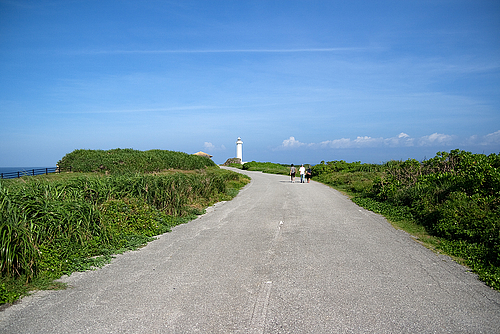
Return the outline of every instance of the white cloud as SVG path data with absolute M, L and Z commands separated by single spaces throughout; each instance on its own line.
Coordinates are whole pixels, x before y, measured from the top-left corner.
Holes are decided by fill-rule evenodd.
M 344 138 L 326 141 L 324 141 L 318 144 L 320 147 L 335 148 L 356 148 L 379 147 L 388 146 L 392 147 L 405 146 L 413 146 L 414 139 L 404 133 L 400 133 L 397 137 L 383 138 L 384 137 L 375 138 L 367 136 L 358 136 L 356 139 L 352 140 L 348 138 Z
M 335 149 L 358 148 L 396 147 L 428 146 L 441 145 L 447 145 L 452 144 L 455 139 L 455 136 L 436 133 L 418 138 L 413 138 L 409 135 L 403 132 L 402 131 L 399 135 L 387 138 L 379 137 L 376 138 L 368 136 L 358 136 L 356 139 L 344 138 L 329 140 L 318 143 L 303 143 L 297 140 L 292 136 L 288 139 L 284 140 L 282 144 L 276 149 L 292 149 L 305 146 L 313 148 L 326 148 Z M 491 143 L 500 142 L 500 130 L 484 137 L 486 142 Z
M 419 138 L 418 143 L 419 146 L 429 146 L 436 145 L 450 144 L 454 138 L 453 136 L 444 134 L 435 133 L 430 135 Z
M 288 139 L 283 140 L 282 146 L 280 147 L 285 148 L 295 148 L 300 147 L 305 145 L 307 144 L 302 143 L 295 139 L 296 138 L 292 136 Z
M 497 131 L 483 136 L 473 135 L 465 139 L 462 144 L 468 146 L 477 146 L 475 145 L 483 146 L 500 145 L 500 130 Z
M 384 144 L 391 147 L 401 147 L 401 146 L 405 147 L 414 146 L 414 139 L 412 138 L 407 134 L 403 132 L 396 137 L 393 137 L 384 139 Z
M 374 138 L 367 136 L 358 136 L 356 139 L 352 140 L 348 138 L 335 139 L 335 140 L 324 141 L 319 144 L 321 147 L 338 148 L 353 148 L 370 147 L 379 146 L 383 143 L 384 139 L 382 138 Z
M 482 140 L 481 145 L 492 145 L 500 144 L 500 130 L 496 131 L 496 132 L 488 134 L 483 137 L 483 142 Z
M 204 148 L 207 150 L 211 150 L 215 149 L 215 146 L 210 142 L 205 142 L 204 144 Z
M 477 135 L 472 135 L 463 142 L 467 145 L 472 145 L 477 143 L 478 137 Z
M 209 142 L 204 142 L 204 146 L 203 144 L 204 150 L 205 150 L 209 152 L 220 151 L 225 151 L 226 149 L 227 148 L 223 145 L 222 145 L 219 147 L 215 146 L 213 143 Z
M 321 147 L 330 148 L 347 148 L 351 147 L 351 143 L 350 139 L 346 138 L 342 138 L 340 139 L 325 141 L 324 141 L 319 144 Z
M 367 136 L 365 136 L 361 137 L 359 136 L 353 141 L 354 147 L 375 147 L 379 146 L 384 143 L 384 139 L 382 137 L 378 138 L 374 138 Z

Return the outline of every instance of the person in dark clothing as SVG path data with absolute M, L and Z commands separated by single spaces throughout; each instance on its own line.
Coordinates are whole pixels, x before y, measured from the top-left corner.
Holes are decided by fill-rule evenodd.
M 295 169 L 294 164 L 291 164 L 290 173 L 291 178 L 291 182 L 294 183 L 295 181 L 296 167 Z

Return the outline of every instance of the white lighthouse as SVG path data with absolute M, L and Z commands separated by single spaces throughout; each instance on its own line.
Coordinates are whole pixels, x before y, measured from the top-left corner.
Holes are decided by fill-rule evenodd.
M 243 163 L 242 154 L 242 145 L 243 143 L 240 137 L 238 137 L 236 144 L 236 158 L 240 159 L 240 163 Z

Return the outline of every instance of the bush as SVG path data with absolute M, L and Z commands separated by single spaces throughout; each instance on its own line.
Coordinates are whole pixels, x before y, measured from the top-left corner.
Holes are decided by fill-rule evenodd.
M 210 158 L 179 152 L 164 150 L 157 150 L 141 151 L 130 149 L 96 150 L 88 150 L 80 149 L 72 152 L 66 155 L 58 162 L 58 166 L 63 170 L 70 170 L 78 172 L 105 172 L 113 174 L 148 173 L 158 172 L 170 169 L 189 170 L 202 169 L 216 165 Z
M 355 194 L 364 194 L 370 192 L 374 184 L 374 180 L 382 174 L 379 171 L 380 167 L 373 167 L 376 165 L 369 164 L 366 166 L 357 162 L 350 164 L 343 161 L 333 161 L 331 162 L 318 164 L 312 167 L 312 175 L 315 180 L 340 189 L 340 190 Z
M 282 164 L 267 162 L 261 163 L 263 162 L 259 162 L 251 161 L 253 162 L 248 162 L 243 164 L 243 170 L 257 171 L 261 171 L 265 173 L 285 175 L 289 175 L 290 171 L 290 165 L 286 165 Z M 297 170 L 298 170 L 298 166 L 296 165 L 297 166 Z

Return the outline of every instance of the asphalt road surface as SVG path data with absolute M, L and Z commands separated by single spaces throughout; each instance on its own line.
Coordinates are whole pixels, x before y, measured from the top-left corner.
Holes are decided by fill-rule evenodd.
M 288 177 L 247 171 L 253 179 L 233 201 L 217 204 L 204 215 L 187 224 L 176 227 L 142 249 L 117 256 L 110 264 L 99 270 L 73 274 L 63 279 L 70 286 L 67 290 L 39 292 L 0 312 L 0 333 L 325 333 L 500 333 L 500 294 L 488 288 L 463 267 L 426 249 L 404 232 L 396 230 L 382 217 L 358 207 L 337 191 L 318 183 L 291 183 Z

